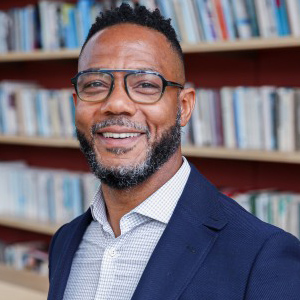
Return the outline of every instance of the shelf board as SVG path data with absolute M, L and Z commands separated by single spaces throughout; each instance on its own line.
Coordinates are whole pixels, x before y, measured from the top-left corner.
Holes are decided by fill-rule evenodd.
M 10 62 L 31 61 L 56 60 L 63 59 L 74 59 L 78 58 L 80 50 L 78 49 L 60 49 L 62 50 L 48 51 L 40 50 L 36 50 L 32 52 L 8 52 L 4 54 L 0 54 L 0 62 Z
M 268 162 L 287 163 L 300 164 L 300 152 L 285 152 L 271 151 L 249 150 L 232 149 L 220 148 L 215 148 L 209 147 L 203 148 L 191 146 L 183 146 L 182 149 L 184 155 L 189 156 L 203 158 L 231 159 L 238 160 L 261 161 Z
M 300 37 L 282 37 L 280 38 L 267 38 L 269 39 L 256 38 L 244 40 L 228 41 L 219 41 L 208 43 L 186 44 L 182 44 L 182 48 L 184 53 L 204 53 L 215 52 L 234 51 L 257 50 L 280 48 L 291 47 L 300 47 Z
M 54 147 L 65 148 L 79 148 L 79 143 L 76 139 L 68 138 L 62 139 L 64 138 L 48 138 L 36 137 L 16 136 L 12 136 L 0 135 L 0 143 L 7 144 L 23 145 L 38 146 Z
M 215 52 L 234 51 L 253 50 L 288 47 L 300 47 L 300 37 L 281 37 L 279 38 L 256 38 L 244 40 L 228 41 L 223 41 L 205 42 L 194 44 L 182 44 L 183 53 L 206 53 Z M 67 59 L 77 59 L 81 50 L 77 49 L 62 49 L 60 50 L 47 51 L 43 50 L 36 50 L 32 52 L 16 52 L 0 53 L 0 62 L 9 62 L 32 61 L 52 60 Z
M 31 220 L 14 217 L 12 217 L 0 215 L 0 225 L 13 228 L 39 233 L 49 235 L 53 235 L 61 225 L 56 225 L 54 224 Z
M 11 284 L 29 289 L 33 291 L 41 292 L 45 294 L 45 296 L 47 292 L 49 287 L 48 278 L 45 276 L 40 275 L 33 272 L 28 271 L 24 270 L 16 270 L 11 267 L 0 264 L 0 282 L 5 282 Z M 16 298 L 12 297 L 10 298 L 14 299 Z
M 300 164 L 300 152 L 287 152 L 271 151 L 249 150 L 233 149 L 206 147 L 184 146 L 183 145 L 182 150 L 183 154 L 187 156 L 200 157 L 210 158 L 227 159 L 243 160 L 288 163 Z M 1 135 L 0 138 L 0 143 L 7 144 L 21 145 L 36 146 L 57 147 L 62 148 L 79 148 L 79 142 L 74 139 L 51 138 L 31 137 L 9 136 L 5 136 Z

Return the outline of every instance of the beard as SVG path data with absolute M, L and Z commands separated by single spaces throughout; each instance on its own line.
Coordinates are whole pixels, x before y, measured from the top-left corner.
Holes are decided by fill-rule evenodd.
M 94 148 L 94 137 L 90 143 L 83 133 L 76 127 L 76 133 L 80 144 L 80 148 L 87 160 L 90 168 L 97 178 L 110 187 L 119 190 L 126 190 L 136 186 L 142 183 L 146 180 L 165 164 L 177 150 L 179 148 L 181 139 L 181 127 L 180 122 L 181 112 L 178 108 L 175 124 L 164 131 L 159 139 L 150 146 L 146 153 L 146 157 L 144 161 L 130 166 L 106 166 L 101 163 L 101 157 L 98 161 L 96 155 Z M 123 117 L 121 118 L 115 118 L 93 125 L 92 130 L 92 136 L 95 136 L 97 130 L 112 125 L 126 126 L 138 129 L 141 129 L 141 125 L 138 125 Z M 109 150 L 117 155 L 121 155 L 131 150 L 132 149 L 126 149 L 118 148 Z M 150 132 L 148 128 L 144 128 L 146 132 L 147 139 L 150 140 Z

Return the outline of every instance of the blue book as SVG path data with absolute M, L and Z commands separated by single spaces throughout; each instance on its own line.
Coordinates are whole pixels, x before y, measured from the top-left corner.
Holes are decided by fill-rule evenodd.
M 81 26 L 82 34 L 82 40 L 80 40 L 79 46 L 81 46 L 84 42 L 87 36 L 92 23 L 91 16 L 91 12 L 92 6 L 94 1 L 90 0 L 79 0 L 77 4 L 77 8 L 79 19 L 80 24 L 78 25 Z
M 69 19 L 70 21 L 67 27 L 67 31 L 66 33 L 68 37 L 69 35 L 69 47 L 67 47 L 73 49 L 79 47 L 78 36 L 78 34 L 76 28 L 77 28 L 76 23 L 77 23 L 76 18 L 76 8 L 74 7 L 70 7 L 69 12 Z
M 282 35 L 285 36 L 290 34 L 290 29 L 288 17 L 286 4 L 285 0 L 279 0 L 278 3 L 280 4 L 279 7 L 280 20 L 282 25 Z
M 270 0 L 271 2 L 272 8 L 272 12 L 275 14 L 276 28 L 277 33 L 279 36 L 283 36 L 283 27 L 282 20 L 280 14 L 278 3 L 279 5 L 278 0 Z
M 254 37 L 258 37 L 259 35 L 259 30 L 256 13 L 255 8 L 254 0 L 245 0 L 245 2 L 248 14 L 250 19 L 250 24 L 253 38 Z

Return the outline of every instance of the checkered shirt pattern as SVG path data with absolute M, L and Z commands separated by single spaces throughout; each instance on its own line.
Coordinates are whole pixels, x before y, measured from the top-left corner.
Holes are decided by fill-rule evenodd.
M 137 286 L 141 276 L 152 253 L 169 221 L 186 183 L 190 172 L 190 166 L 184 157 L 183 164 L 176 174 L 158 190 L 138 206 L 121 218 L 120 223 L 121 235 L 116 238 L 110 225 L 107 219 L 104 201 L 100 187 L 91 206 L 93 220 L 87 229 L 76 253 L 74 257 L 63 300 L 126 300 L 131 298 Z

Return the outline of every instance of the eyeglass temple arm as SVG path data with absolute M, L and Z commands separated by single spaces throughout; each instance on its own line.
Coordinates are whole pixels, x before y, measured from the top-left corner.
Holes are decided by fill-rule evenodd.
M 184 89 L 184 86 L 178 83 L 170 81 L 167 81 L 167 85 L 169 86 L 173 86 L 180 87 L 178 88 Z

